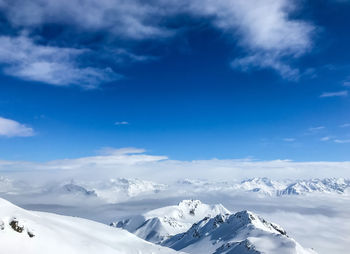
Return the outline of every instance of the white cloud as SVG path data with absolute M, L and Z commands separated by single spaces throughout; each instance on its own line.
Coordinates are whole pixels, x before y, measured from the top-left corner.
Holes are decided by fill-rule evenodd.
M 319 140 L 323 141 L 327 141 L 331 140 L 331 137 L 330 136 L 327 136 L 323 137 Z
M 32 136 L 34 135 L 34 131 L 32 128 L 28 127 L 25 125 L 13 120 L 1 117 L 0 118 L 0 136 L 11 137 L 25 137 Z
M 102 180 L 119 177 L 134 178 L 164 182 L 173 182 L 179 179 L 189 178 L 193 179 L 226 180 L 235 180 L 250 177 L 264 177 L 268 176 L 273 179 L 289 178 L 293 179 L 297 178 L 332 177 L 350 177 L 350 161 L 340 162 L 295 162 L 287 160 L 257 161 L 244 159 L 240 160 L 234 160 L 230 159 L 222 160 L 216 159 L 188 161 L 171 160 L 166 156 L 149 155 L 144 153 L 144 149 L 126 148 L 117 150 L 111 148 L 103 150 L 100 155 L 71 159 L 67 159 L 44 162 L 12 161 L 0 161 L 0 171 L 1 175 L 13 176 L 26 178 L 30 177 L 34 181 L 43 181 L 65 179 L 98 180 Z
M 119 122 L 115 122 L 115 125 L 127 125 L 130 123 L 126 121 L 121 121 Z
M 295 138 L 284 138 L 283 141 L 288 142 L 294 142 L 295 140 Z
M 350 127 L 350 123 L 346 123 L 341 125 L 338 127 L 345 128 Z
M 350 139 L 338 139 L 334 140 L 335 143 L 339 143 L 342 144 L 346 143 L 350 143 Z
M 280 60 L 278 56 L 272 55 L 268 53 L 262 54 L 257 54 L 236 59 L 231 62 L 231 67 L 239 69 L 243 71 L 247 71 L 252 68 L 261 69 L 269 68 L 273 69 L 278 72 L 283 78 L 291 80 L 297 80 L 300 75 L 300 70 L 293 68 L 289 65 Z
M 80 67 L 75 59 L 85 52 L 84 50 L 72 48 L 62 48 L 50 46 L 45 46 L 36 44 L 26 36 L 23 35 L 18 37 L 0 36 L 0 63 L 5 64 L 4 72 L 9 75 L 32 81 L 37 81 L 59 86 L 78 85 L 87 89 L 95 88 L 101 83 L 118 79 L 122 77 L 108 68 L 102 69 L 91 67 Z
M 202 17 L 207 17 L 212 20 L 213 26 L 220 30 L 239 44 L 245 50 L 246 55 L 233 60 L 231 64 L 232 67 L 246 71 L 252 68 L 259 68 L 257 69 L 269 68 L 274 70 L 281 74 L 282 78 L 293 79 L 297 79 L 300 71 L 289 64 L 290 59 L 298 58 L 312 48 L 312 38 L 315 28 L 312 24 L 296 19 L 289 18 L 298 8 L 296 1 L 284 0 L 277 1 L 273 0 L 258 1 L 252 0 L 237 0 L 233 1 L 219 0 L 198 0 L 191 2 L 189 10 L 195 15 Z
M 323 126 L 319 126 L 315 127 L 310 127 L 308 130 L 311 132 L 317 132 L 325 129 L 327 127 Z
M 122 148 L 118 149 L 110 147 L 103 147 L 103 148 L 98 150 L 98 153 L 102 155 L 108 156 L 115 155 L 125 155 L 138 154 L 142 154 L 146 152 L 146 151 L 147 150 L 138 148 L 130 147 Z
M 95 0 L 85 1 L 83 6 L 80 0 L 47 0 L 44 5 L 41 0 L 24 1 L 14 0 L 9 3 L 3 4 L 0 9 L 14 27 L 24 27 L 29 30 L 47 23 L 52 24 L 68 25 L 85 33 L 105 33 L 114 40 L 123 39 L 141 40 L 162 39 L 174 36 L 178 31 L 174 28 L 166 25 L 167 21 L 174 19 L 183 14 L 202 20 L 210 24 L 228 37 L 234 45 L 240 45 L 245 51 L 244 55 L 232 61 L 232 67 L 239 69 L 246 70 L 253 68 L 269 68 L 275 70 L 287 79 L 298 79 L 300 70 L 290 65 L 289 60 L 298 58 L 307 52 L 312 48 L 312 36 L 315 30 L 314 25 L 300 19 L 290 17 L 299 10 L 299 2 L 288 0 L 266 0 L 262 1 L 250 0 L 237 0 L 233 1 L 221 0 L 157 0 L 149 1 L 131 0 L 127 1 L 119 0 Z M 182 31 L 187 24 L 183 23 L 177 30 Z
M 165 15 L 165 12 L 160 5 L 160 1 L 155 1 L 147 2 L 136 0 L 131 0 L 127 1 L 121 0 L 92 0 L 86 1 L 82 5 L 80 0 L 46 0 L 44 5 L 42 0 L 22 1 L 18 0 L 14 0 L 10 3 L 4 4 L 2 7 L 4 14 L 14 26 L 25 26 L 27 29 L 40 26 L 47 23 L 52 24 L 57 24 L 70 25 L 86 32 L 105 32 L 113 36 L 133 39 L 137 40 L 164 37 L 170 36 L 172 34 L 171 30 L 162 27 L 160 23 L 160 16 Z
M 216 11 L 218 17 L 216 22 L 217 26 L 226 31 L 230 30 L 233 36 L 237 34 L 241 36 L 240 45 L 247 49 L 248 55 L 241 58 L 235 59 L 232 63 L 232 67 L 246 70 L 250 68 L 270 68 L 275 70 L 281 74 L 283 78 L 293 79 L 297 79 L 299 75 L 299 70 L 290 66 L 287 59 L 299 57 L 312 48 L 312 33 L 316 28 L 310 24 L 299 20 L 291 19 L 290 16 L 296 9 L 296 3 L 288 0 L 277 1 L 271 0 L 264 1 L 242 0 L 237 1 L 208 1 L 212 6 L 221 5 L 219 10 L 212 7 L 214 16 Z
M 343 84 L 343 86 L 350 87 L 350 81 L 344 81 Z
M 345 91 L 331 92 L 325 92 L 320 95 L 321 98 L 332 97 L 344 97 L 348 96 L 348 91 L 344 90 Z

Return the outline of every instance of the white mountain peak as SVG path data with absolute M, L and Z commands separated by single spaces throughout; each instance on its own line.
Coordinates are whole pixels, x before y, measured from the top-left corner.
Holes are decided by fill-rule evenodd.
M 269 222 L 249 211 L 243 211 L 233 214 L 220 214 L 212 218 L 206 217 L 192 226 L 187 232 L 176 235 L 163 242 L 162 245 L 189 253 L 210 253 L 217 254 L 221 253 L 240 254 L 256 254 L 265 253 L 274 254 L 280 253 L 307 254 L 315 253 L 314 251 L 305 249 L 293 239 L 287 236 L 286 231 L 278 225 Z
M 123 228 L 131 232 L 144 239 L 155 243 L 159 243 L 167 239 L 172 236 L 186 231 L 196 222 L 205 217 L 213 217 L 219 214 L 224 213 L 222 214 L 230 213 L 227 209 L 220 204 L 214 205 L 203 204 L 200 200 L 183 200 L 178 205 L 159 208 L 145 213 L 139 216 L 135 216 L 116 222 L 110 224 L 113 226 Z

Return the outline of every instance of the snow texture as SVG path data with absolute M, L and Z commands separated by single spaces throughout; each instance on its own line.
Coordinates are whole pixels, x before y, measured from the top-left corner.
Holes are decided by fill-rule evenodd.
M 175 206 L 169 206 L 153 210 L 139 216 L 135 216 L 119 221 L 111 223 L 111 226 L 125 229 L 146 240 L 155 243 L 159 243 L 175 235 L 186 231 L 196 222 L 205 217 L 213 217 L 219 214 L 223 213 L 225 214 L 230 212 L 220 204 L 216 205 L 207 205 L 198 200 L 184 200 Z
M 28 211 L 20 208 L 3 199 L 0 199 L 0 253 L 13 254 L 48 254 L 46 253 L 54 254 L 58 253 L 75 254 L 83 253 L 86 254 L 106 254 L 110 253 L 141 254 L 162 253 L 166 254 L 175 253 L 173 250 L 147 242 L 124 230 L 116 228 L 110 227 L 106 225 L 80 218 L 57 215 L 48 213 Z

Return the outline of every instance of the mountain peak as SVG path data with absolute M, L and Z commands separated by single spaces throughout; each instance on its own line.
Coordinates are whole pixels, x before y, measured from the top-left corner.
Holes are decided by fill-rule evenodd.
M 123 220 L 111 223 L 111 226 L 122 228 L 127 230 L 146 240 L 156 243 L 159 243 L 169 238 L 174 235 L 184 232 L 190 228 L 195 223 L 199 221 L 203 218 L 211 218 L 219 214 L 229 214 L 230 212 L 220 204 L 214 205 L 203 204 L 200 200 L 184 200 L 173 206 L 169 206 L 156 209 L 139 216 L 130 217 Z
M 193 224 L 189 230 L 183 233 L 174 236 L 162 243 L 162 245 L 178 250 L 184 251 L 190 253 L 196 253 L 201 252 L 217 254 L 226 253 L 245 253 L 250 254 L 273 253 L 289 253 L 304 254 L 315 253 L 301 247 L 297 242 L 287 236 L 285 230 L 276 224 L 268 222 L 261 217 L 249 211 L 245 210 L 232 214 L 219 214 L 212 218 L 205 217 L 198 222 Z

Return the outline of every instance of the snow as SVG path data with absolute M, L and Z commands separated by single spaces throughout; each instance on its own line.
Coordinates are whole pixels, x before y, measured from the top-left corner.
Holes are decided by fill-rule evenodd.
M 249 211 L 242 211 L 234 214 L 220 214 L 213 218 L 207 217 L 196 223 L 186 232 L 172 237 L 162 243 L 162 245 L 178 250 L 184 251 L 188 253 L 211 253 L 216 254 L 221 253 L 240 254 L 244 253 L 251 254 L 267 253 L 272 254 L 312 254 L 317 253 L 312 250 L 308 250 L 304 248 L 292 238 L 288 237 L 285 231 L 278 225 L 269 222 Z
M 110 224 L 115 227 L 123 228 L 148 241 L 155 243 L 161 242 L 172 236 L 186 231 L 196 222 L 205 217 L 212 217 L 222 213 L 226 214 L 230 213 L 227 209 L 220 204 L 214 205 L 210 205 L 204 204 L 198 200 L 184 200 L 175 206 L 169 206 L 153 210 L 139 216 L 135 216 L 116 222 Z
M 343 178 L 327 178 L 323 179 L 300 180 L 299 180 L 291 184 L 286 188 L 280 192 L 280 195 L 302 195 L 312 193 L 329 193 L 346 194 L 346 190 L 350 187 L 350 181 Z
M 254 193 L 261 196 L 273 196 L 296 195 L 325 194 L 339 194 L 348 195 L 350 188 L 350 180 L 342 178 L 333 178 L 298 180 L 274 180 L 264 177 L 262 178 L 254 178 L 248 179 L 238 182 L 216 182 L 201 180 L 196 180 L 186 179 L 177 182 L 177 185 L 183 186 L 187 191 L 191 190 L 197 193 L 206 192 L 238 193 L 243 192 L 247 192 Z
M 83 217 L 109 224 L 112 221 L 116 221 L 121 228 L 125 222 L 130 232 L 135 232 L 145 221 L 150 220 L 137 232 L 142 238 L 157 242 L 165 240 L 174 234 L 183 233 L 192 226 L 192 222 L 187 224 L 182 222 L 175 216 L 167 216 L 164 207 L 164 215 L 160 214 L 145 213 L 145 211 L 176 203 L 184 199 L 193 198 L 199 199 L 209 203 L 221 203 L 233 211 L 247 209 L 257 212 L 272 221 L 278 222 L 286 228 L 290 235 L 304 246 L 313 247 L 320 253 L 335 253 L 340 254 L 347 253 L 349 240 L 350 219 L 349 215 L 350 179 L 338 178 L 287 180 L 274 180 L 267 178 L 254 178 L 241 181 L 221 181 L 184 179 L 172 184 L 165 185 L 158 183 L 136 179 L 117 178 L 113 179 L 89 181 L 69 180 L 46 183 L 42 186 L 9 178 L 0 177 L 0 190 L 1 196 L 15 203 L 30 209 L 53 212 L 66 215 Z M 241 243 L 240 248 L 253 243 L 254 238 Z M 0 222 L 0 228 L 8 227 L 8 223 Z M 196 218 L 197 222 L 206 216 Z M 123 218 L 132 219 L 127 223 Z M 130 216 L 135 214 L 143 214 L 138 216 Z M 155 220 L 150 219 L 159 216 Z
M 239 184 L 236 185 L 236 188 L 240 190 L 249 191 L 272 196 L 277 194 L 280 190 L 284 189 L 288 185 L 286 185 L 285 181 L 275 181 L 265 177 L 263 178 L 255 178 L 244 180 Z
M 48 213 L 28 211 L 20 208 L 3 199 L 0 199 L 0 253 L 20 254 L 18 253 L 35 254 L 47 253 L 54 254 L 58 253 L 75 254 L 81 253 L 88 254 L 94 254 L 98 253 L 105 254 L 111 253 L 140 254 L 144 253 L 148 254 L 153 253 L 175 253 L 175 251 L 147 242 L 122 229 L 110 227 L 106 225 L 80 218 L 57 215 Z
M 107 181 L 102 181 L 89 183 L 85 183 L 86 186 L 88 186 L 96 192 L 97 196 L 103 200 L 108 203 L 114 203 L 124 201 L 134 197 L 151 195 L 152 194 L 157 193 L 163 190 L 167 187 L 166 185 L 138 179 L 117 178 L 115 179 L 110 179 Z

